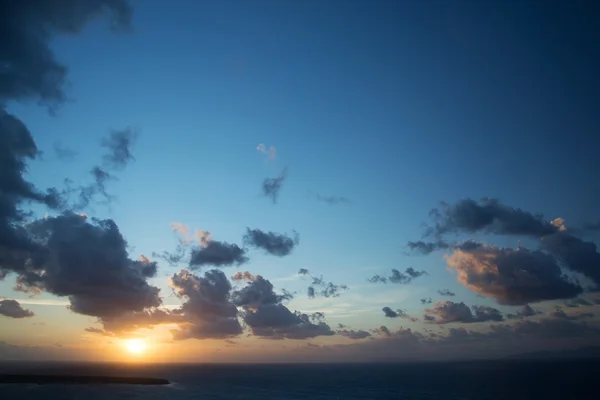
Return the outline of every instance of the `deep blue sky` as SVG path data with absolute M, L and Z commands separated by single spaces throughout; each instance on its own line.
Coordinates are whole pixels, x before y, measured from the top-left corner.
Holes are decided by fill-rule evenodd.
M 73 99 L 52 116 L 34 104 L 10 104 L 10 109 L 26 121 L 46 159 L 31 166 L 31 180 L 42 187 L 57 185 L 64 175 L 82 179 L 91 165 L 100 157 L 99 140 L 109 129 L 133 126 L 141 132 L 135 151 L 136 160 L 110 188 L 118 198 L 110 211 L 98 205 L 95 215 L 114 218 L 137 254 L 174 248 L 175 240 L 169 226 L 174 221 L 210 231 L 214 239 L 238 243 L 247 226 L 279 232 L 299 231 L 301 241 L 292 256 L 282 259 L 255 252 L 245 269 L 268 276 L 278 286 L 303 292 L 308 282 L 290 279 L 300 267 L 352 288 L 347 294 L 334 301 L 296 299 L 298 306 L 311 309 L 343 307 L 348 310 L 379 309 L 383 304 L 420 313 L 419 297 L 434 296 L 437 289 L 449 288 L 468 304 L 493 304 L 490 300 L 477 298 L 447 271 L 441 252 L 425 257 L 405 255 L 407 241 L 420 239 L 430 209 L 442 201 L 453 202 L 463 198 L 497 197 L 504 203 L 552 218 L 563 217 L 571 227 L 600 219 L 600 182 L 597 178 L 600 119 L 598 31 L 593 27 L 594 16 L 569 2 L 492 1 L 180 1 L 168 3 L 151 0 L 136 3 L 131 35 L 112 35 L 103 23 L 94 23 L 79 36 L 60 36 L 51 43 L 58 59 L 69 67 L 69 96 Z M 367 284 L 370 275 L 412 266 L 430 273 L 403 288 Z M 286 165 L 290 170 L 276 205 L 262 195 L 260 184 L 265 177 L 275 177 Z M 376 310 L 360 317 L 338 317 L 334 320 L 365 328 L 386 323 Z M 79 153 L 73 162 L 58 161 L 51 150 L 56 140 Z M 311 198 L 309 192 L 348 197 L 353 204 L 329 205 Z M 273 162 L 255 149 L 259 142 L 277 147 L 277 158 Z M 174 272 L 163 265 L 156 283 L 167 290 L 166 277 Z M 496 238 L 496 244 L 515 246 L 516 238 Z

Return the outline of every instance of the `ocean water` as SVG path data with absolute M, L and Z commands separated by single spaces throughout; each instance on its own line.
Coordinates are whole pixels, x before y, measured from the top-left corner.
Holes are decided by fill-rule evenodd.
M 311 364 L 289 365 L 181 365 L 140 366 L 75 364 L 0 364 L 0 373 L 36 373 L 156 377 L 169 379 L 173 384 L 162 386 L 112 385 L 0 385 L 0 399 L 35 400 L 80 399 L 156 399 L 175 400 L 192 399 L 301 400 L 407 399 L 453 400 L 546 399 L 600 399 L 600 392 L 597 383 L 600 378 L 600 361 L 481 361 L 477 362 L 394 364 Z

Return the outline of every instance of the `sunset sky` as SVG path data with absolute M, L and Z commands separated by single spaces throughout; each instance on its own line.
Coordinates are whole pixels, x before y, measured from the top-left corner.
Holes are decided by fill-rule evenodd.
M 233 1 L 44 1 L 16 2 L 0 15 L 0 278 L 0 359 L 59 359 L 173 362 L 350 361 L 430 360 L 493 357 L 536 351 L 560 351 L 600 344 L 600 254 L 595 246 L 600 238 L 600 95 L 600 34 L 597 5 L 582 1 Z

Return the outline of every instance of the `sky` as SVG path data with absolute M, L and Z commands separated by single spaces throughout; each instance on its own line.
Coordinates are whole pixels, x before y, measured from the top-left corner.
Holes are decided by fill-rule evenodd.
M 294 1 L 162 1 L 86 0 L 49 3 L 31 0 L 0 7 L 0 34 L 0 359 L 184 362 L 412 361 L 501 357 L 535 351 L 563 352 L 600 344 L 600 214 L 599 148 L 600 144 L 600 38 L 598 5 L 588 1 Z

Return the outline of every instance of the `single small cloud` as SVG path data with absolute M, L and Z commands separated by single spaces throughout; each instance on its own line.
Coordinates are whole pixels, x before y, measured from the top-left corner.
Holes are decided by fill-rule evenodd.
M 371 336 L 372 335 L 368 332 L 363 330 L 355 330 L 341 329 L 336 332 L 337 334 L 348 338 L 354 340 L 358 340 L 367 338 Z
M 300 269 L 298 274 L 302 276 L 309 276 L 312 280 L 311 285 L 307 289 L 307 293 L 309 298 L 314 298 L 317 296 L 328 298 L 332 298 L 339 297 L 342 291 L 348 290 L 348 285 L 340 285 L 325 281 L 322 276 L 317 277 L 312 275 L 307 269 Z
M 138 136 L 138 133 L 130 128 L 119 130 L 114 130 L 110 132 L 109 136 L 102 141 L 102 146 L 106 148 L 109 151 L 104 156 L 104 162 L 106 167 L 117 169 L 122 169 L 129 163 L 135 160 L 133 155 L 132 148 Z
M 455 295 L 455 293 L 450 291 L 449 289 L 441 289 L 443 290 L 439 290 L 436 292 L 442 296 L 454 297 Z
M 432 299 L 429 297 L 427 298 L 421 298 L 420 300 L 422 304 L 430 304 L 432 303 Z
M 276 147 L 272 146 L 267 147 L 267 146 L 263 144 L 259 144 L 256 149 L 261 153 L 267 156 L 267 159 L 274 160 L 276 159 L 277 151 Z
M 409 316 L 405 311 L 400 309 L 396 310 L 393 310 L 389 307 L 383 307 L 382 310 L 386 318 L 400 318 L 407 319 L 413 322 L 415 322 L 419 319 Z
M 4 299 L 0 301 L 0 315 L 7 317 L 18 319 L 32 317 L 34 316 L 34 313 L 31 311 L 22 307 L 18 301 L 10 299 Z
M 521 309 L 514 314 L 510 313 L 506 315 L 508 319 L 520 319 L 525 318 L 536 315 L 541 314 L 541 312 L 537 310 L 534 310 L 530 305 L 526 304 L 521 307 Z
M 262 249 L 268 253 L 280 257 L 286 256 L 291 253 L 295 246 L 299 244 L 299 237 L 298 233 L 294 231 L 293 236 L 289 236 L 285 234 L 280 234 L 273 232 L 264 232 L 258 229 L 253 229 L 247 228 L 247 232 L 243 239 L 245 244 L 251 246 Z
M 179 239 L 182 244 L 189 245 L 195 241 L 202 246 L 207 246 L 210 240 L 211 236 L 210 232 L 199 229 L 195 229 L 193 233 L 191 231 L 185 224 L 178 222 L 173 222 L 171 225 L 172 230 L 179 235 Z
M 257 277 L 248 271 L 238 271 L 230 278 L 233 280 L 238 282 L 245 281 L 254 281 Z
M 282 170 L 282 171 L 278 177 L 274 178 L 264 178 L 262 185 L 262 189 L 264 196 L 268 197 L 272 199 L 273 203 L 276 203 L 281 189 L 284 182 L 287 177 L 287 167 Z
M 231 244 L 226 242 L 214 241 L 209 241 L 205 247 L 196 248 L 192 250 L 190 261 L 190 267 L 191 269 L 207 266 L 223 267 L 227 266 L 240 265 L 245 263 L 249 260 L 246 256 L 246 251 L 235 244 Z
M 318 201 L 325 203 L 329 205 L 339 205 L 344 204 L 348 205 L 353 204 L 351 200 L 343 196 L 338 196 L 332 195 L 328 196 L 324 196 L 317 193 L 318 194 L 314 194 L 314 198 Z

